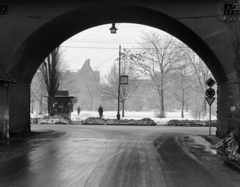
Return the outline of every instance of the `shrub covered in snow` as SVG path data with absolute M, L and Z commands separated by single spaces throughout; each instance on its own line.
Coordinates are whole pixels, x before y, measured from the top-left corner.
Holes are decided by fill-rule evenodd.
M 169 121 L 165 123 L 165 125 L 170 126 L 209 126 L 209 121 L 205 121 L 193 120 L 169 120 Z M 216 126 L 217 121 L 216 120 L 212 120 L 211 122 L 211 126 Z
M 68 124 L 72 122 L 67 118 L 64 116 L 58 115 L 56 116 L 50 116 L 52 117 L 48 116 L 48 117 L 45 116 L 41 118 L 35 118 L 31 119 L 31 123 L 36 124 L 36 123 L 41 124 Z
M 152 120 L 149 118 L 145 118 L 141 120 L 132 120 L 134 119 L 126 120 L 109 119 L 107 119 L 95 118 L 92 117 L 88 118 L 81 123 L 84 125 L 128 125 L 145 126 L 156 126 L 156 123 Z

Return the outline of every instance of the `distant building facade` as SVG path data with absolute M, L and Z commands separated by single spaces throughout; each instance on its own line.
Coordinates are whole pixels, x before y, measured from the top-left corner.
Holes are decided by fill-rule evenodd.
M 90 59 L 87 59 L 80 70 L 78 72 L 74 73 L 74 86 L 78 88 L 79 92 L 75 94 L 78 98 L 78 102 L 76 103 L 75 107 L 79 106 L 83 110 L 92 110 L 96 111 L 101 103 L 101 95 L 100 76 L 100 72 L 98 71 L 93 71 L 90 65 Z

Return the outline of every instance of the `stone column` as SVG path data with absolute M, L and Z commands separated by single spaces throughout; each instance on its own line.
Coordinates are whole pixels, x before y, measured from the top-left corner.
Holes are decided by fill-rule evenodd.
M 238 127 L 239 110 L 239 87 L 236 75 L 235 73 L 232 73 L 228 75 L 227 93 L 226 92 L 228 101 L 227 104 L 227 113 L 228 123 L 227 134 Z
M 228 103 L 227 92 L 228 83 L 226 82 L 219 85 L 218 84 L 217 96 L 218 94 L 217 101 L 217 130 L 216 135 L 221 138 L 225 137 L 227 135 L 228 127 L 227 109 L 228 107 L 227 108 Z
M 30 132 L 30 84 L 26 83 L 17 82 L 17 84 L 11 84 L 9 88 L 9 107 L 10 105 L 9 112 L 9 118 L 10 116 L 9 123 L 9 129 L 10 135 L 13 134 L 18 134 L 23 133 Z

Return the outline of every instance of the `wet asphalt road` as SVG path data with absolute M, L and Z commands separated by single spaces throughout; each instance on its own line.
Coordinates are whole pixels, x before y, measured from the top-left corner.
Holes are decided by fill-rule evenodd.
M 75 187 L 93 187 L 97 186 L 104 187 L 189 187 L 223 187 L 240 186 L 240 175 L 224 166 L 223 165 L 223 157 L 218 155 L 215 151 L 208 148 L 209 144 L 203 139 L 195 134 L 208 134 L 208 128 L 200 127 L 165 127 L 161 126 L 153 127 L 99 126 L 87 126 L 77 125 L 73 126 L 59 125 L 32 125 L 33 131 L 38 129 L 53 129 L 54 132 L 38 134 L 30 137 L 18 138 L 14 140 L 2 142 L 0 145 L 0 186 L 7 187 L 66 187 L 70 186 Z

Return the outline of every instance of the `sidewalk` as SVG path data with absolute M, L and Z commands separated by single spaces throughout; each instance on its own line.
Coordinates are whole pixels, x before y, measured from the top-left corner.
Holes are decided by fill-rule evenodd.
M 239 172 L 240 174 L 240 165 L 237 163 L 227 158 L 224 160 L 224 165 L 228 166 L 230 168 Z M 221 141 L 222 139 L 219 138 L 215 136 L 203 135 L 201 135 L 205 140 L 209 142 L 213 145 L 214 145 Z

